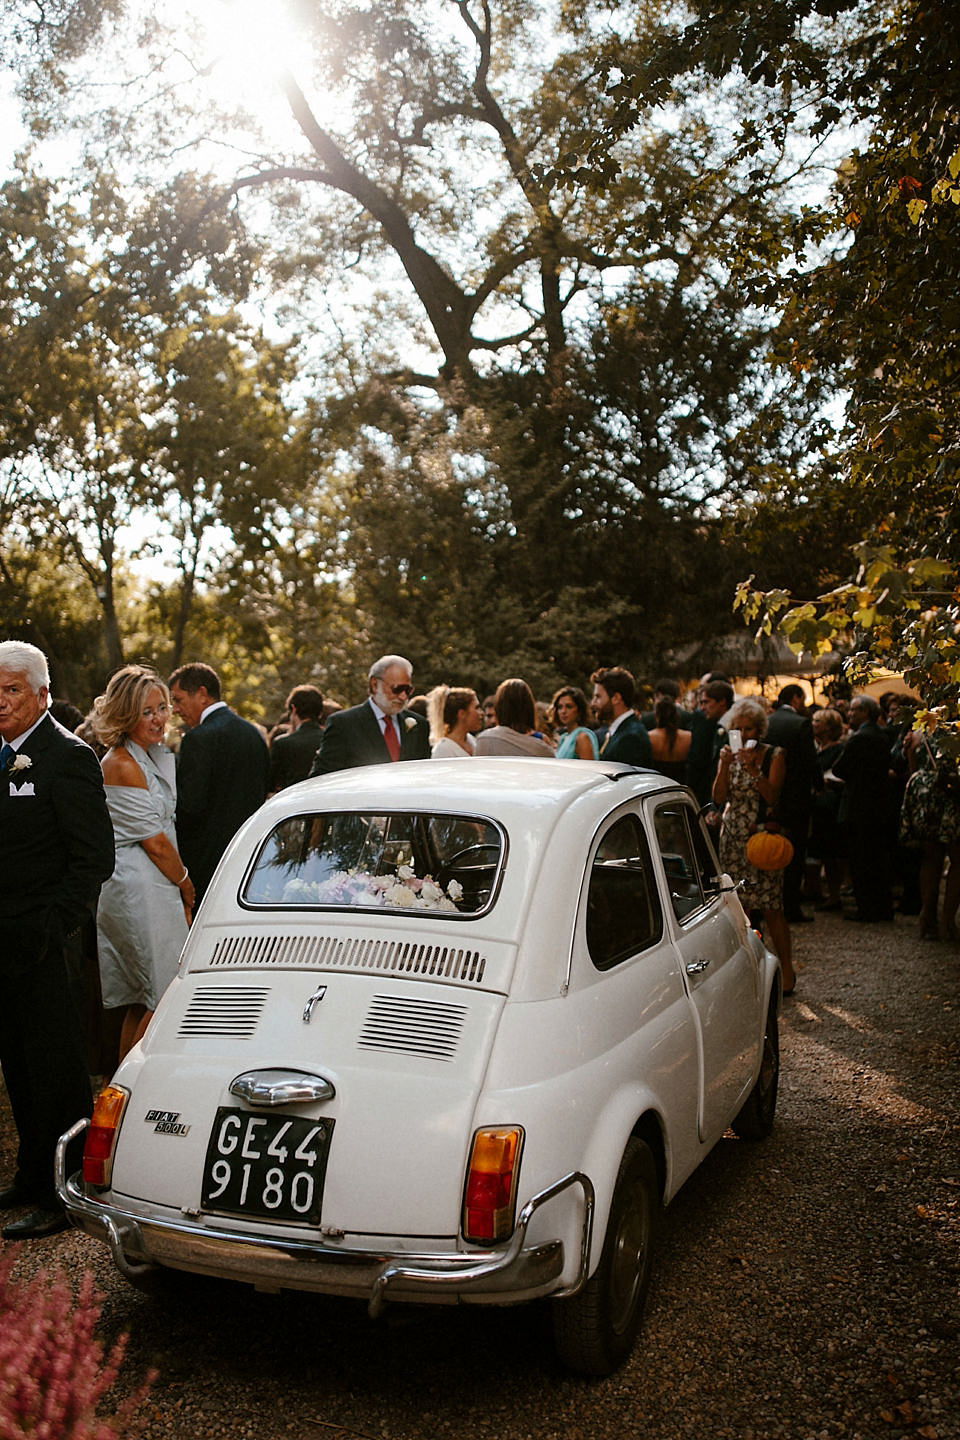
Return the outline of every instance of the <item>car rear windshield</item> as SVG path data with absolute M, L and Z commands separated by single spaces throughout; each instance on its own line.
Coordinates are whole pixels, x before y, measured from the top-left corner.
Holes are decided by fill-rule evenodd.
M 241 898 L 249 906 L 276 908 L 386 909 L 413 914 L 428 911 L 464 916 L 481 913 L 491 903 L 506 843 L 498 825 L 479 817 L 430 813 L 339 813 L 303 814 L 280 822 L 267 838 L 246 881 Z

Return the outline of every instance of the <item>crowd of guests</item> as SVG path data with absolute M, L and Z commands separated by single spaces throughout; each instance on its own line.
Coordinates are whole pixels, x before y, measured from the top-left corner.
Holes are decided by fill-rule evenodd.
M 337 718 L 338 744 L 322 733 L 313 757 L 304 745 L 296 778 L 386 758 L 468 759 L 485 755 L 615 761 L 652 768 L 693 790 L 717 836 L 722 867 L 738 881 L 743 902 L 781 958 L 786 994 L 794 988 L 790 926 L 811 922 L 814 910 L 842 910 L 849 895 L 847 919 L 860 923 L 889 923 L 896 911 L 920 915 L 924 937 L 956 939 L 956 912 L 960 896 L 960 813 L 952 789 L 955 770 L 912 725 L 914 702 L 892 691 L 877 700 L 866 694 L 818 707 L 799 682 L 784 686 L 773 705 L 737 695 L 729 676 L 713 671 L 685 693 L 672 677 L 643 688 L 623 666 L 595 671 L 590 696 L 574 684 L 558 688 L 550 701 L 538 700 L 523 678 L 508 678 L 482 700 L 471 688 L 441 685 L 417 696 L 410 664 L 401 656 L 386 656 L 372 669 L 370 702 Z M 757 869 L 746 856 L 749 839 L 760 827 L 778 830 L 790 840 L 794 855 L 784 870 Z M 343 736 L 372 710 L 384 723 L 388 757 L 371 724 L 364 758 L 348 758 Z M 942 917 L 938 915 L 939 883 L 949 861 Z M 652 708 L 643 710 L 640 696 L 652 689 Z
M 739 883 L 741 899 L 780 956 L 786 995 L 794 989 L 790 927 L 814 918 L 802 906 L 839 911 L 850 896 L 848 919 L 862 923 L 890 922 L 896 908 L 919 917 L 924 937 L 955 939 L 960 894 L 960 782 L 956 769 L 913 724 L 910 702 L 894 694 L 815 707 L 799 683 L 785 686 L 773 707 L 736 693 L 729 677 L 711 672 L 685 694 L 673 678 L 655 682 L 649 711 L 633 675 L 621 665 L 595 671 L 590 694 L 571 684 L 540 703 L 522 677 L 507 678 L 483 701 L 470 687 L 442 685 L 416 695 L 411 663 L 400 655 L 384 655 L 371 666 L 365 700 L 344 709 L 307 683 L 290 691 L 282 719 L 269 731 L 240 717 L 224 701 L 217 672 L 201 662 L 180 666 L 165 682 L 151 666 L 127 665 L 113 675 L 88 716 L 50 704 L 46 659 L 33 645 L 0 641 L 0 792 L 6 949 L 0 960 L 0 1055 L 20 1140 L 17 1175 L 0 1194 L 0 1209 L 32 1204 L 33 1213 L 4 1227 L 4 1237 L 25 1239 L 53 1233 L 66 1223 L 51 1185 L 56 1138 L 90 1109 L 89 1070 L 83 1052 L 78 954 L 94 955 L 103 1007 L 119 1020 L 115 1049 L 121 1057 L 138 1041 L 172 976 L 196 907 L 233 835 L 268 795 L 306 778 L 362 765 L 413 760 L 519 757 L 624 763 L 656 770 L 693 791 L 716 834 L 722 868 Z M 792 859 L 784 869 L 757 868 L 747 855 L 751 835 L 777 827 L 792 843 Z M 943 911 L 937 907 L 945 867 Z

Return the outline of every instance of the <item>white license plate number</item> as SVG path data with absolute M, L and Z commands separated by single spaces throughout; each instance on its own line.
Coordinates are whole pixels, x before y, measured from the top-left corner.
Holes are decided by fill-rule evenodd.
M 205 1159 L 202 1198 L 203 1209 L 226 1213 L 314 1225 L 319 1224 L 325 1170 L 334 1121 L 327 1119 L 316 1120 L 260 1114 L 220 1106 L 212 1130 Z

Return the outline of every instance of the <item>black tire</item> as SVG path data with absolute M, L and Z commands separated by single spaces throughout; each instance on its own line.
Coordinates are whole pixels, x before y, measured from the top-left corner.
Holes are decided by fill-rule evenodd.
M 577 1295 L 553 1302 L 553 1327 L 555 1348 L 560 1361 L 571 1370 L 591 1376 L 606 1376 L 625 1362 L 633 1348 L 641 1320 L 652 1268 L 653 1242 L 662 1204 L 654 1156 L 645 1142 L 631 1136 L 621 1161 L 613 1196 L 599 1266 Z
M 771 1001 L 767 1014 L 760 1071 L 754 1086 L 732 1124 L 733 1131 L 743 1140 L 758 1141 L 769 1135 L 773 1127 L 776 1109 L 780 1068 L 778 1024 L 775 1001 Z

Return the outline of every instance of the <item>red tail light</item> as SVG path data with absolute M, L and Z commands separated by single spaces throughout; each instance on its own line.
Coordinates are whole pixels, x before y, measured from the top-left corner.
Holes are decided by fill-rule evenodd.
M 516 1195 L 523 1130 L 518 1127 L 481 1129 L 475 1134 L 467 1176 L 463 1214 L 463 1235 L 466 1240 L 477 1243 L 488 1243 L 508 1238 L 514 1229 Z
M 102 1187 L 110 1185 L 115 1145 L 124 1111 L 131 1093 L 121 1087 L 107 1086 L 100 1092 L 95 1101 L 92 1120 L 86 1136 L 83 1159 L 83 1179 L 86 1184 Z

